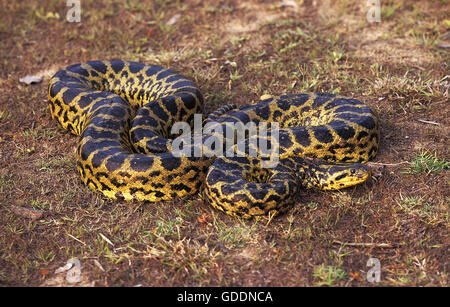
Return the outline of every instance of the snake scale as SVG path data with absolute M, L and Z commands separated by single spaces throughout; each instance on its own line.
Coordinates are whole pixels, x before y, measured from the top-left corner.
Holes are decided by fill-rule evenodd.
M 247 218 L 258 215 L 275 215 L 288 209 L 293 202 L 293 197 L 300 188 L 341 189 L 364 181 L 370 176 L 370 169 L 363 164 L 377 154 L 379 137 L 378 119 L 368 107 L 358 100 L 325 93 L 311 93 L 284 95 L 259 101 L 255 104 L 241 107 L 225 106 L 210 114 L 202 124 L 213 122 L 217 125 L 233 123 L 279 123 L 278 142 L 278 163 L 273 167 L 262 167 L 262 157 L 236 153 L 250 149 L 253 144 L 249 137 L 242 140 L 243 148 L 235 144 L 224 149 L 226 153 L 232 151 L 235 155 L 178 155 L 173 152 L 171 128 L 179 121 L 194 126 L 195 115 L 202 112 L 203 97 L 196 85 L 185 77 L 167 68 L 128 61 L 115 60 L 111 61 L 93 61 L 72 65 L 58 72 L 51 78 L 48 90 L 48 97 L 51 115 L 66 129 L 72 133 L 81 136 L 77 149 L 77 168 L 84 183 L 108 197 L 154 201 L 167 200 L 201 192 L 211 205 L 231 215 Z M 256 143 L 268 140 L 272 133 L 270 129 L 266 136 L 255 136 Z M 209 137 L 203 134 L 202 141 Z

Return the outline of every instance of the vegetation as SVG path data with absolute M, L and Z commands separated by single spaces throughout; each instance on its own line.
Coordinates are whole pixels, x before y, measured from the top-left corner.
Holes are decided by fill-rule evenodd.
M 82 263 L 81 285 L 110 286 L 369 286 L 446 286 L 448 281 L 449 193 L 449 118 L 448 113 L 450 76 L 448 0 L 382 1 L 381 22 L 368 23 L 366 1 L 350 1 L 164 0 L 81 0 L 81 22 L 67 22 L 66 16 L 68 9 L 64 1 L 0 1 L 0 218 L 0 285 L 69 285 L 63 274 L 54 271 L 75 256 Z M 227 216 L 208 205 L 199 195 L 160 203 L 109 201 L 82 184 L 75 166 L 75 152 L 78 139 L 62 130 L 50 117 L 46 101 L 48 80 L 58 70 L 68 65 L 94 59 L 125 59 L 168 66 L 194 80 L 205 95 L 205 114 L 231 102 L 241 105 L 253 103 L 264 94 L 276 95 L 309 91 L 325 91 L 354 97 L 365 102 L 378 113 L 381 125 L 380 151 L 373 164 L 381 168 L 364 184 L 338 192 L 302 191 L 292 209 L 282 216 L 244 221 Z M 366 279 L 368 258 L 379 258 L 382 272 L 380 284 L 371 284 Z M 42 84 L 24 85 L 19 79 L 29 74 L 43 76 Z

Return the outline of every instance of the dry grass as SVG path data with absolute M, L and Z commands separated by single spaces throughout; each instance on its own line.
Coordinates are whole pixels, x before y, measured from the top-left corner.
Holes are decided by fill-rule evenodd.
M 82 285 L 215 286 L 294 286 L 302 285 L 366 286 L 367 259 L 375 257 L 381 261 L 382 286 L 444 286 L 448 285 L 449 185 L 449 49 L 442 47 L 449 43 L 448 0 L 412 1 L 382 1 L 381 23 L 367 23 L 365 1 L 198 1 L 82 0 L 81 23 L 70 23 L 65 20 L 67 10 L 64 1 L 0 1 L 0 214 L 0 285 L 68 285 L 62 274 L 53 274 L 71 258 L 76 256 L 82 263 Z M 169 66 L 196 81 L 206 97 L 205 113 L 232 101 L 239 105 L 255 102 L 260 95 L 318 91 L 340 93 L 364 100 L 378 113 L 381 121 L 380 153 L 374 162 L 380 167 L 378 174 L 362 185 L 338 192 L 303 191 L 292 211 L 278 218 L 243 221 L 229 217 L 213 209 L 198 196 L 159 203 L 120 202 L 107 200 L 83 186 L 75 169 L 75 149 L 78 139 L 61 130 L 50 118 L 46 101 L 47 82 L 53 73 L 69 64 L 89 60 L 114 58 L 133 60 Z M 17 80 L 28 74 L 42 74 L 44 82 L 29 87 Z M 173 25 L 166 23 L 179 13 Z M 26 215 L 17 207 L 31 210 Z

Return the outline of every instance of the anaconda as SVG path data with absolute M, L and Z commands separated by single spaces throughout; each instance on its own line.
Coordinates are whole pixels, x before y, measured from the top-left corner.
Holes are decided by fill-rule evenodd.
M 355 99 L 324 93 L 309 93 L 284 95 L 263 100 L 251 105 L 239 107 L 226 106 L 210 114 L 205 123 L 214 122 L 218 125 L 242 123 L 279 123 L 278 146 L 279 153 L 277 166 L 269 168 L 263 166 L 261 157 L 240 153 L 236 144 L 223 150 L 232 154 L 189 156 L 174 154 L 172 150 L 171 127 L 178 122 L 185 122 L 193 126 L 195 114 L 202 113 L 203 99 L 201 92 L 193 82 L 172 70 L 158 66 L 126 61 L 116 60 L 112 61 L 93 61 L 72 65 L 56 73 L 50 81 L 48 95 L 51 115 L 66 129 L 80 137 L 77 152 L 77 167 L 84 183 L 108 197 L 154 201 L 166 200 L 197 193 L 203 190 L 206 198 L 213 206 L 231 215 L 247 218 L 257 215 L 276 214 L 285 210 L 293 203 L 294 196 L 300 187 L 314 187 L 324 189 L 340 189 L 360 183 L 368 178 L 370 171 L 363 163 L 373 158 L 378 150 L 379 133 L 377 117 L 365 104 Z M 248 149 L 252 146 L 247 137 L 244 148 Z M 257 136 L 257 143 L 263 141 L 264 137 Z M 203 141 L 209 135 L 202 135 Z

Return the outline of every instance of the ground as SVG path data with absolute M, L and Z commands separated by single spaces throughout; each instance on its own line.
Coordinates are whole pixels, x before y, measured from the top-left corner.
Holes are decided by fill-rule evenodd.
M 0 1 L 0 233 L 0 286 L 72 285 L 115 286 L 379 286 L 448 286 L 449 210 L 449 147 L 450 25 L 448 0 L 410 1 L 382 0 L 379 22 L 369 22 L 366 15 L 375 16 L 365 0 L 334 1 L 208 0 L 147 1 L 81 0 L 80 22 L 69 22 L 66 17 L 77 17 L 64 1 Z M 82 184 L 75 166 L 75 154 L 78 138 L 64 131 L 51 119 L 47 103 L 48 78 L 67 65 L 94 59 L 128 59 L 170 67 L 195 81 L 205 96 L 205 115 L 223 104 L 252 104 L 261 96 L 314 91 L 338 93 L 365 101 L 378 115 L 381 125 L 380 151 L 372 163 L 373 177 L 363 184 L 337 192 L 301 191 L 292 210 L 274 219 L 262 218 L 246 221 L 228 216 L 214 209 L 198 196 L 157 203 L 145 203 L 108 200 Z M 73 284 L 56 271 L 74 256 L 81 262 L 81 282 Z M 380 283 L 370 283 L 366 277 L 369 258 L 378 258 L 381 270 Z M 28 74 L 44 77 L 41 83 L 28 85 L 18 81 Z

